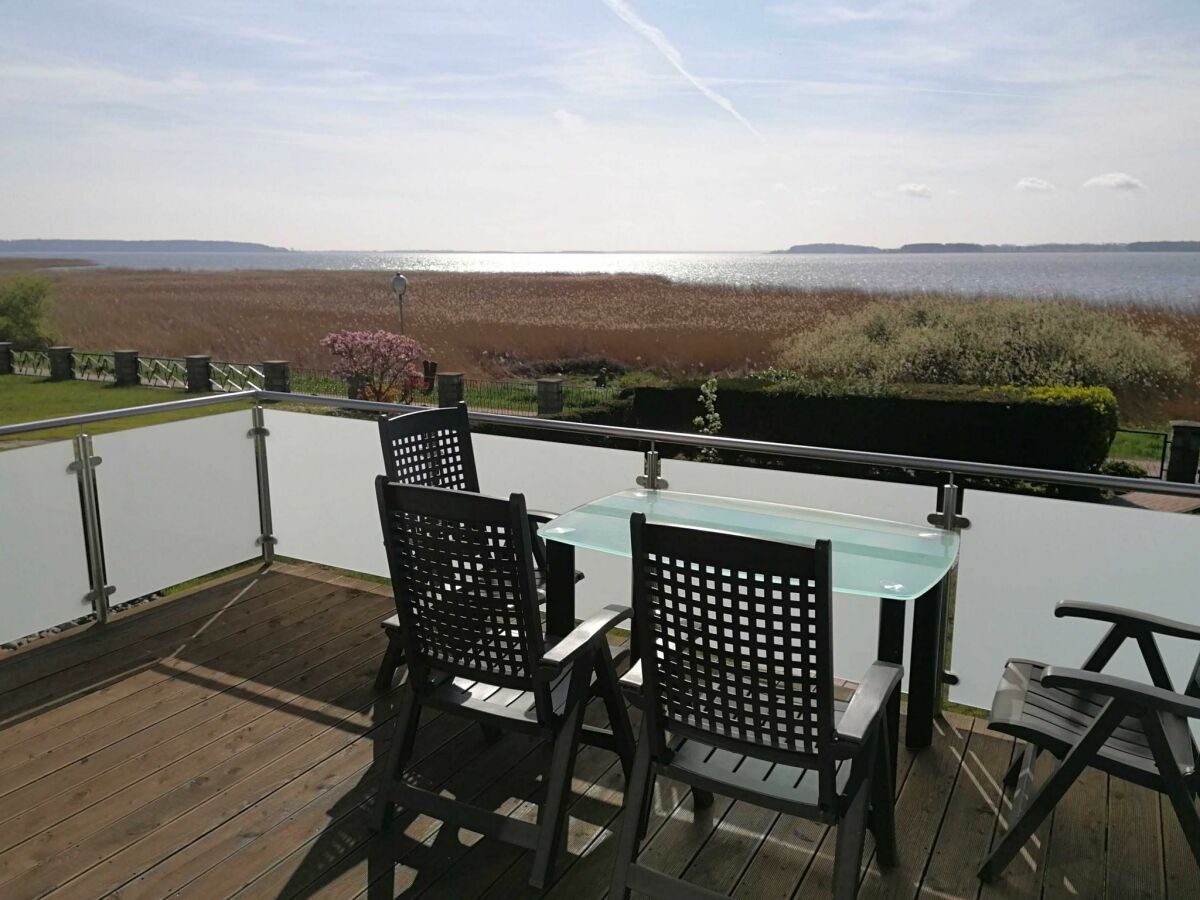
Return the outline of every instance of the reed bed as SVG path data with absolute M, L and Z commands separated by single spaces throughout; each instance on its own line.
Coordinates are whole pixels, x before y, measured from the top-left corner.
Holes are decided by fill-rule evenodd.
M 407 332 L 427 346 L 444 371 L 461 370 L 473 376 L 503 376 L 509 361 L 601 356 L 624 364 L 687 373 L 769 365 L 776 341 L 834 312 L 855 309 L 867 296 L 849 290 L 814 293 L 683 285 L 655 276 L 419 273 L 412 274 L 405 306 Z M 132 348 L 158 355 L 205 353 L 234 361 L 283 358 L 305 368 L 325 368 L 332 360 L 318 342 L 331 330 L 399 328 L 387 272 L 197 272 L 106 270 L 55 273 L 53 324 L 62 339 L 81 347 Z
M 411 273 L 405 310 L 407 331 L 426 346 L 443 371 L 462 371 L 471 377 L 505 378 L 529 361 L 603 357 L 630 367 L 659 369 L 671 374 L 736 373 L 780 363 L 782 348 L 833 319 L 851 317 L 878 301 L 913 302 L 913 297 L 874 294 L 852 289 L 747 289 L 674 283 L 654 275 Z M 101 269 L 62 269 L 50 274 L 55 284 L 52 323 L 60 339 L 81 348 L 135 348 L 146 354 L 173 356 L 207 352 L 220 359 L 252 362 L 280 357 L 306 369 L 327 369 L 332 360 L 318 342 L 331 330 L 399 328 L 388 272 L 332 271 L 187 272 Z M 1170 335 L 1186 351 L 1191 372 L 1178 392 L 1121 397 L 1128 420 L 1147 423 L 1200 415 L 1200 401 L 1193 386 L 1200 371 L 1200 311 L 1132 304 L 1088 308 L 1089 314 L 1117 317 L 1145 332 Z

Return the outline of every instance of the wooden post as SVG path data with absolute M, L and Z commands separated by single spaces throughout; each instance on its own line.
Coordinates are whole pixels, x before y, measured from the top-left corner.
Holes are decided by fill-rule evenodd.
M 75 376 L 74 369 L 73 348 L 68 346 L 56 346 L 48 349 L 50 376 L 51 381 L 73 380 Z
M 1197 470 L 1200 466 L 1200 422 L 1176 420 L 1171 422 L 1171 441 L 1169 458 L 1167 464 L 1166 481 L 1190 483 L 1196 483 Z
M 188 392 L 208 392 L 212 390 L 211 373 L 211 355 L 189 355 L 185 359 Z
M 288 361 L 275 360 L 263 362 L 264 390 L 276 392 L 291 392 L 290 373 L 290 367 Z
M 555 415 L 562 412 L 563 406 L 563 389 L 564 379 L 560 377 L 537 378 L 537 415 L 542 416 Z
M 436 377 L 438 403 L 439 407 L 452 407 L 465 400 L 465 385 L 463 373 L 439 373 Z
M 114 355 L 114 383 L 118 386 L 134 386 L 140 384 L 139 357 L 139 350 L 115 350 Z

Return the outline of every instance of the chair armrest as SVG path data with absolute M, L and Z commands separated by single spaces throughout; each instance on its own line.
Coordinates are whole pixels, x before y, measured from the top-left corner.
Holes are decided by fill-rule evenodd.
M 619 680 L 619 685 L 624 692 L 634 697 L 641 697 L 643 689 L 643 678 L 642 661 L 638 660 Z
M 1070 601 L 1064 601 L 1057 604 L 1054 613 L 1056 617 L 1073 617 L 1107 622 L 1125 627 L 1130 632 L 1147 631 L 1173 637 L 1200 640 L 1200 627 L 1136 610 L 1104 604 Z
M 603 639 L 606 634 L 621 621 L 630 618 L 632 614 L 632 608 L 609 605 L 596 614 L 583 621 L 544 654 L 540 662 L 541 670 L 554 675 L 570 662 L 574 660 L 583 649 L 597 639 Z
M 1120 677 L 1091 671 L 1050 666 L 1043 671 L 1041 682 L 1045 687 L 1079 690 L 1111 697 L 1130 705 L 1191 718 L 1200 718 L 1200 699 Z
M 535 522 L 544 524 L 554 519 L 561 514 L 542 510 L 527 509 L 526 512 L 529 519 Z
M 839 740 L 863 743 L 879 721 L 893 692 L 899 688 L 903 672 L 902 666 L 879 661 L 872 664 L 851 698 L 836 729 Z

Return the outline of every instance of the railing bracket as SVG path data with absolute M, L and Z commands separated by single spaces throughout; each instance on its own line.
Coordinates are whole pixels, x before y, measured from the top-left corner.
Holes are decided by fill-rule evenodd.
M 271 545 L 272 547 L 278 544 L 278 539 L 272 535 L 268 534 L 257 537 L 255 542 L 257 546 Z
M 250 429 L 247 433 L 247 438 L 262 437 L 269 436 L 270 432 L 269 429 L 264 426 L 258 426 Z
M 68 464 L 66 471 L 71 474 L 77 474 L 80 470 L 80 461 L 76 460 Z M 92 468 L 94 468 L 102 463 L 102 458 L 99 456 L 90 456 L 87 461 L 88 465 Z
M 88 591 L 81 601 L 83 605 L 95 605 L 97 600 L 102 597 L 106 598 L 113 595 L 117 589 L 112 585 L 105 585 L 102 589 Z
M 942 672 L 941 679 L 943 684 L 954 686 L 958 685 L 960 682 L 959 676 L 951 670 L 946 670 Z
M 946 518 L 942 512 L 928 514 L 927 518 L 928 524 L 943 528 L 947 527 L 946 522 Z M 951 528 L 957 530 L 970 528 L 971 524 L 970 519 L 964 516 L 956 514 L 953 518 Z

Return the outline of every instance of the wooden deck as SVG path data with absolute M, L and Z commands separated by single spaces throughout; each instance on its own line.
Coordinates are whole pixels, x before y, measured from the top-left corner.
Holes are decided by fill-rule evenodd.
M 366 815 L 398 690 L 378 698 L 370 685 L 385 642 L 377 624 L 392 608 L 385 590 L 308 567 L 278 566 L 268 574 L 243 574 L 187 596 L 124 615 L 109 625 L 26 649 L 0 663 L 0 892 L 5 900 L 117 897 L 131 898 L 506 898 L 527 896 L 528 855 L 418 816 L 400 814 L 388 833 L 372 834 Z M 1170 810 L 1156 795 L 1090 771 L 1000 883 L 981 890 L 973 871 L 992 839 L 1003 800 L 998 782 L 1012 751 L 1011 743 L 988 734 L 978 720 L 952 716 L 927 751 L 902 757 L 897 815 L 902 865 L 885 873 L 868 864 L 862 898 L 1180 898 L 1200 896 L 1200 879 Z M 697 818 L 680 787 L 666 782 L 658 795 L 643 858 L 711 888 L 746 898 L 827 897 L 834 838 L 825 828 L 720 798 Z M 532 816 L 542 758 L 530 741 L 511 736 L 491 745 L 467 722 L 433 714 L 423 721 L 415 756 L 428 783 L 526 819 Z M 605 893 L 623 777 L 611 754 L 585 748 L 576 767 L 568 854 L 548 897 L 597 900 Z

